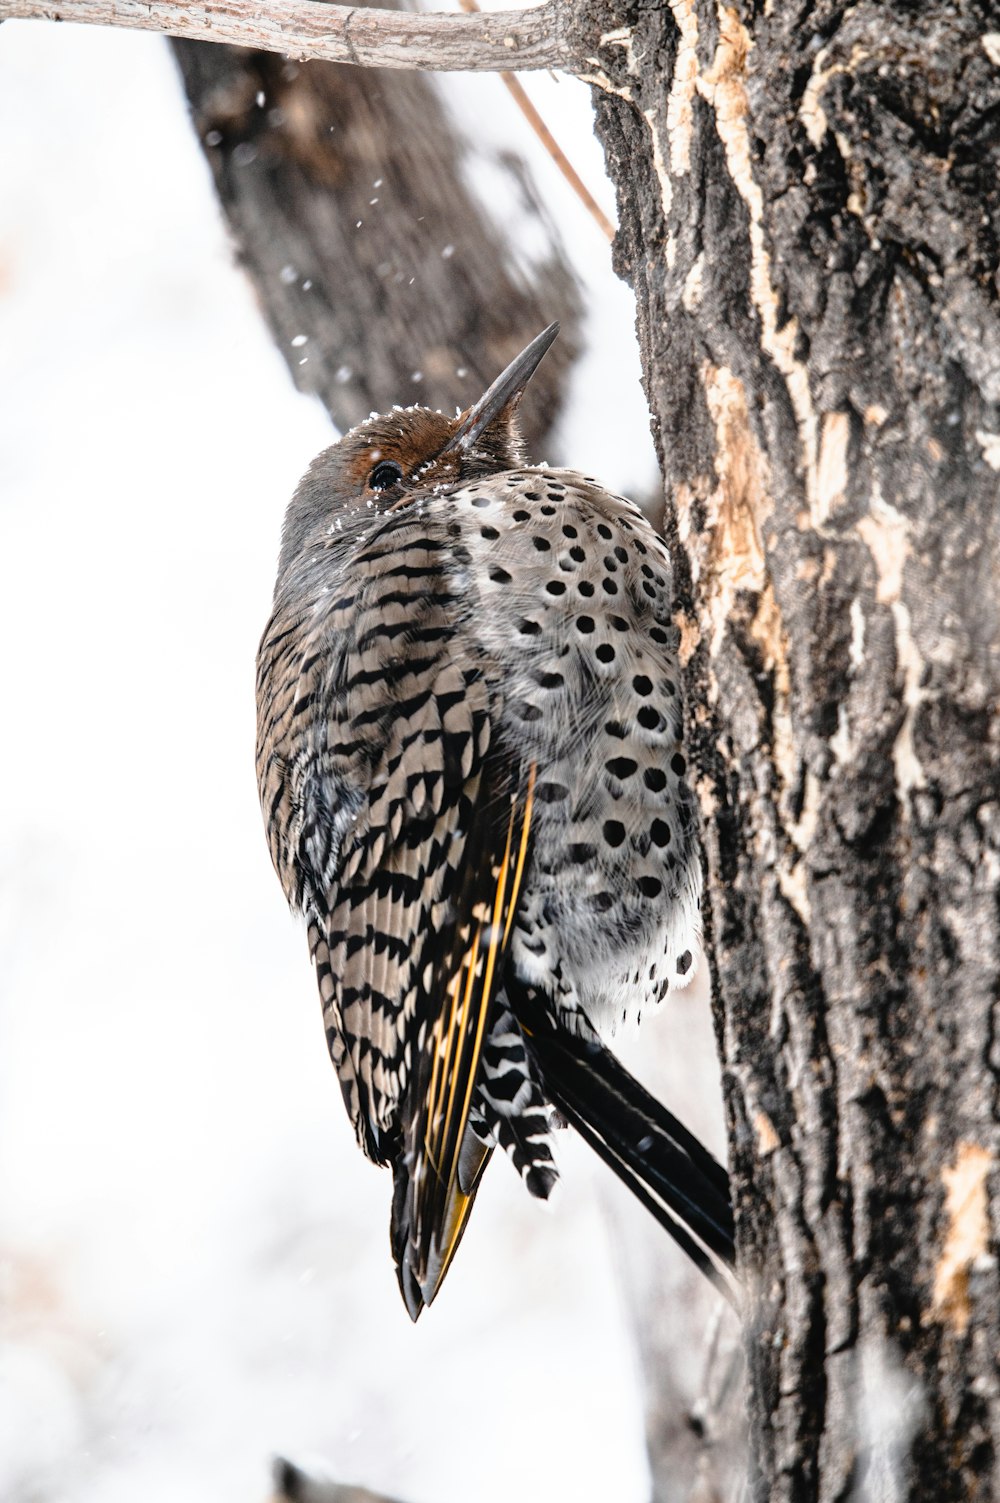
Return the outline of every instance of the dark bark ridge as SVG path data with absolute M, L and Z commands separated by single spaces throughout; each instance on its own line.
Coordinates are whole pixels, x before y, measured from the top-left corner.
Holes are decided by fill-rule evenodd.
M 614 5 L 588 0 L 575 23 L 601 40 L 599 126 L 619 196 L 618 268 L 636 291 L 645 376 L 666 480 L 667 523 L 680 583 L 679 619 L 689 666 L 689 738 L 704 818 L 707 908 L 742 1246 L 750 1283 L 747 1348 L 758 1494 L 769 1499 L 984 1499 L 1000 1495 L 1000 1181 L 1000 921 L 999 510 L 1000 492 L 1000 42 L 995 9 L 966 0 L 953 3 L 718 5 L 699 0 Z

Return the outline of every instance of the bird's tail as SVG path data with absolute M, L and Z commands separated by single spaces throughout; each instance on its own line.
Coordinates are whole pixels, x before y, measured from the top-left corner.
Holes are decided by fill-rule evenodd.
M 702 1144 L 623 1067 L 584 1020 L 580 1034 L 556 1028 L 528 987 L 514 1004 L 529 1050 L 549 1099 L 661 1224 L 697 1266 L 735 1307 L 734 1226 L 727 1172 Z

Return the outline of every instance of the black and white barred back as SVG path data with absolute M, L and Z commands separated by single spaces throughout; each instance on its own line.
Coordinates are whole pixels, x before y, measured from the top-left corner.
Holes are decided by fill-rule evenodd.
M 669 561 L 664 547 L 635 506 L 575 472 L 523 465 L 509 402 L 462 443 L 471 421 L 413 409 L 370 420 L 316 460 L 289 509 L 274 606 L 258 659 L 258 778 L 272 856 L 289 900 L 307 916 L 329 1046 L 359 1143 L 370 1157 L 394 1167 L 393 1245 L 407 1307 L 414 1318 L 437 1291 L 465 1226 L 479 1177 L 495 1144 L 505 1148 L 533 1194 L 547 1196 L 554 1181 L 553 1106 L 605 1142 L 616 1135 L 617 1103 L 592 1083 L 594 1061 L 606 1054 L 597 1035 L 660 1001 L 671 985 L 687 979 L 697 925 L 699 869 L 684 757 Z M 724 1172 L 710 1160 L 715 1200 L 695 1232 L 725 1264 L 732 1238 Z M 686 1175 L 695 1141 L 663 1114 Z M 705 1190 L 700 1182 L 673 1214 L 691 1227 L 690 1207 Z M 661 1109 L 642 1093 L 641 1110 Z

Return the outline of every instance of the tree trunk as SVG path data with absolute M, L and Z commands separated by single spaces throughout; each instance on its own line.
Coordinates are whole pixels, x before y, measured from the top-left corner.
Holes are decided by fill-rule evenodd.
M 576 0 L 576 53 L 598 84 L 599 125 L 620 199 L 617 267 L 636 289 L 646 380 L 661 453 L 688 684 L 688 740 L 704 818 L 707 942 L 713 970 L 747 1300 L 747 1348 L 754 1491 L 762 1499 L 989 1499 L 1000 1495 L 1000 1341 L 998 1131 L 1000 1127 L 1000 781 L 998 777 L 1000 368 L 997 268 L 1000 239 L 1000 27 L 986 3 L 736 5 L 697 0 Z M 221 190 L 282 347 L 307 332 L 311 359 L 296 377 L 320 391 L 342 425 L 398 397 L 401 365 L 371 359 L 394 343 L 372 333 L 380 299 L 359 290 L 308 323 L 312 287 L 335 287 L 349 250 L 342 239 L 318 278 L 312 272 L 337 225 L 364 217 L 365 173 L 335 211 L 321 208 L 340 180 L 312 157 L 334 99 L 282 94 L 300 75 L 250 54 L 240 104 L 185 70 Z M 465 363 L 475 388 L 506 356 L 474 333 L 421 336 L 400 355 L 406 371 Z M 255 195 L 281 155 L 311 195 L 303 253 L 289 254 L 271 203 Z M 430 276 L 420 304 L 432 327 L 455 298 Z M 470 259 L 469 308 L 487 318 L 496 305 Z M 438 227 L 418 255 L 423 268 L 459 231 Z M 408 336 L 414 301 L 386 327 Z M 357 75 L 364 108 L 374 96 L 370 75 Z M 295 288 L 282 312 L 274 283 Z M 374 262 L 357 287 L 386 276 Z M 405 163 L 392 189 L 404 201 Z
M 559 318 L 563 335 L 538 373 L 524 416 L 528 444 L 539 453 L 557 415 L 564 376 L 579 351 L 580 291 L 525 168 L 513 154 L 489 165 L 490 182 L 499 182 L 546 252 L 532 263 L 517 260 L 510 241 L 467 188 L 468 148 L 459 140 L 432 81 L 420 74 L 379 72 L 326 62 L 294 63 L 273 54 L 177 40 L 173 46 L 224 212 L 276 343 L 301 391 L 317 393 L 341 431 L 396 403 L 417 402 L 448 411 L 467 404 L 542 327 Z
M 634 6 L 582 0 L 576 18 L 606 89 L 598 95 L 599 128 L 619 195 L 618 269 L 635 287 L 647 387 L 662 457 L 688 683 L 688 742 L 703 815 L 709 934 L 747 1299 L 747 1345 L 756 1494 L 765 1499 L 993 1499 L 1000 1496 L 1000 1290 L 998 1286 L 1000 1078 L 1000 794 L 997 705 L 1000 686 L 1000 326 L 997 275 L 1000 216 L 1000 37 L 995 8 L 969 0 L 724 6 L 696 0 Z

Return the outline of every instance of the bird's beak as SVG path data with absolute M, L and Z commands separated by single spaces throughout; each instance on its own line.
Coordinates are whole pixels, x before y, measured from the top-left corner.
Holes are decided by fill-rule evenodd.
M 468 412 L 458 428 L 441 452 L 447 453 L 457 449 L 464 452 L 470 449 L 486 428 L 509 406 L 517 401 L 543 357 L 558 335 L 560 326 L 558 322 L 553 322 L 529 343 L 525 349 L 514 359 Z

